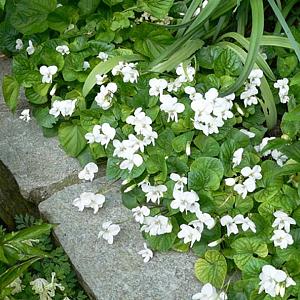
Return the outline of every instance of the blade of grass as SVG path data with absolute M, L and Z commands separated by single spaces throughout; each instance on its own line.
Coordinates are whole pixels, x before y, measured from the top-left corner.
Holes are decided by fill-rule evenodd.
M 238 33 L 233 32 L 229 32 L 221 36 L 219 39 L 220 40 L 227 38 L 231 38 L 235 40 L 244 48 L 248 51 L 249 49 L 249 40 L 244 37 Z M 276 80 L 276 78 L 273 72 L 266 61 L 265 60 L 259 52 L 257 58 L 256 63 L 258 64 L 259 68 L 263 70 L 264 74 L 270 79 L 274 81 Z
M 282 12 L 283 17 L 286 18 L 288 15 L 290 11 L 293 7 L 295 4 L 299 2 L 299 0 L 293 0 L 289 1 L 283 9 Z M 274 34 L 279 34 L 281 31 L 282 27 L 279 21 L 277 21 L 274 32 Z
M 264 35 L 261 40 L 261 45 L 263 46 L 267 46 L 282 47 L 290 49 L 294 49 L 294 48 L 290 41 L 287 37 L 275 36 L 268 36 Z M 300 44 L 296 42 L 298 46 L 299 48 L 300 46 Z
M 199 31 L 201 25 L 209 18 L 213 11 L 212 8 L 216 9 L 216 3 L 218 3 L 222 0 L 213 0 L 215 1 L 210 1 L 207 5 L 200 13 L 193 22 L 188 29 L 189 31 L 190 32 L 186 31 L 186 32 L 183 36 L 179 38 L 171 45 L 157 58 L 150 64 L 150 68 L 155 66 L 162 62 L 167 58 L 168 58 L 181 48 L 186 48 L 185 43 L 189 40 L 190 40 L 193 35 Z M 197 20 L 197 26 L 193 26 L 193 25 Z M 192 29 L 190 29 L 191 27 L 192 25 Z
M 299 61 L 300 63 L 300 49 L 289 27 L 285 20 L 285 19 L 275 2 L 274 0 L 268 0 L 268 1 L 274 12 L 276 16 L 288 38 L 294 50 Z
M 218 6 L 220 4 L 221 0 L 216 0 L 212 1 L 209 1 L 207 5 L 201 10 L 200 14 L 196 17 L 194 21 L 186 31 L 186 35 L 187 34 L 192 31 L 196 28 L 211 16 Z
M 265 77 L 263 77 L 261 81 L 261 86 L 260 88 L 263 101 L 260 101 L 261 106 L 265 115 L 267 126 L 270 130 L 271 129 L 277 124 L 277 111 L 273 95 L 270 88 L 268 83 Z M 226 47 L 230 49 L 236 53 L 241 59 L 245 64 L 247 57 L 247 53 L 240 47 L 235 44 L 228 42 L 221 42 L 217 44 L 220 46 L 225 47 Z M 258 67 L 255 63 L 254 66 L 256 68 Z
M 260 41 L 263 34 L 264 22 L 264 17 L 263 0 L 251 0 L 250 5 L 251 3 L 252 17 L 252 31 L 250 39 L 249 49 L 248 53 L 243 70 L 237 80 L 228 90 L 223 93 L 223 96 L 231 93 L 236 91 L 243 85 L 246 80 L 252 69 L 256 59 L 259 51 Z
M 153 67 L 150 71 L 153 72 L 157 72 L 162 73 L 160 72 L 170 71 L 175 68 L 182 62 L 186 60 L 204 45 L 204 42 L 201 40 L 191 40 L 186 43 L 186 47 L 180 49 L 175 53 L 167 60 Z
M 190 22 L 193 17 L 195 10 L 201 5 L 203 1 L 201 0 L 193 0 L 188 9 L 182 21 L 182 23 Z M 179 29 L 176 35 L 176 38 L 181 37 L 183 34 L 185 30 L 186 29 Z
M 141 55 L 135 54 L 131 55 L 121 56 L 115 56 L 104 62 L 101 62 L 97 65 L 94 68 L 90 73 L 87 78 L 84 84 L 82 92 L 84 97 L 89 93 L 96 83 L 96 76 L 97 74 L 102 75 L 107 73 L 113 69 L 120 61 L 126 61 L 126 62 L 142 60 L 144 59 Z

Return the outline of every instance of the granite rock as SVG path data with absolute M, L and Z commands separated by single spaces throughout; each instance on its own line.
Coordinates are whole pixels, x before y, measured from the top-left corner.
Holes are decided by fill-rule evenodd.
M 138 253 L 143 247 L 144 240 L 139 229 L 139 225 L 133 220 L 131 211 L 122 206 L 118 183 L 108 183 L 104 177 L 96 179 L 93 183 L 83 183 L 67 187 L 53 195 L 39 205 L 40 212 L 49 222 L 59 224 L 55 230 L 55 235 L 71 260 L 83 283 L 92 298 L 102 300 L 117 300 L 121 299 L 128 300 L 180 300 L 191 299 L 192 295 L 200 291 L 201 285 L 194 276 L 194 263 L 197 258 L 191 254 L 174 252 L 156 253 L 150 262 L 144 263 L 142 258 Z M 76 207 L 72 206 L 72 201 L 85 191 L 98 191 L 106 195 L 106 202 L 96 215 L 89 209 L 79 213 Z M 121 231 L 114 241 L 114 245 L 109 245 L 105 240 L 96 238 L 104 221 L 111 221 L 115 223 L 120 223 Z
M 38 202 L 64 187 L 64 186 L 72 184 L 76 182 L 78 172 L 81 168 L 77 160 L 67 156 L 64 151 L 60 148 L 57 139 L 53 138 L 45 138 L 42 133 L 42 129 L 38 125 L 34 119 L 27 123 L 19 119 L 20 111 L 27 106 L 25 97 L 21 95 L 20 103 L 15 114 L 12 114 L 7 108 L 4 102 L 1 87 L 0 98 L 0 158 L 3 162 L 13 174 L 19 186 L 21 192 L 24 197 L 36 202 Z M 0 77 L 1 85 L 3 76 L 10 73 L 10 69 L 11 61 L 2 57 L 0 60 Z

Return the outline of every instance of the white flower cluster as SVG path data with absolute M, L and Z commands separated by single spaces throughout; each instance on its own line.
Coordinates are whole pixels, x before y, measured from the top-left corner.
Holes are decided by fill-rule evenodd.
M 125 159 L 121 162 L 120 167 L 122 169 L 126 169 L 130 171 L 132 170 L 134 166 L 138 167 L 143 164 L 143 159 L 141 155 L 137 153 L 139 151 L 144 152 L 144 147 L 152 143 L 154 146 L 154 141 L 158 136 L 156 132 L 152 130 L 152 122 L 151 118 L 147 116 L 140 107 L 135 110 L 134 115 L 127 116 L 126 123 L 134 126 L 134 129 L 137 135 L 130 134 L 127 140 L 123 140 L 122 142 L 118 140 L 114 140 L 113 144 L 115 148 L 113 155 L 123 159 Z
M 255 191 L 256 187 L 256 180 L 260 180 L 262 178 L 261 171 L 261 167 L 258 165 L 256 165 L 252 168 L 248 167 L 244 167 L 241 171 L 241 175 L 244 177 L 242 178 L 246 178 L 242 183 L 241 178 L 241 176 L 235 177 L 237 178 L 226 178 L 224 183 L 228 186 L 233 186 L 233 188 L 244 200 L 246 197 L 248 192 L 252 192 Z
M 17 277 L 14 281 L 9 284 L 8 287 L 9 288 L 11 289 L 10 294 L 13 295 L 20 293 L 23 289 L 24 286 L 22 286 L 22 279 L 21 281 L 20 277 Z
M 55 100 L 52 104 L 52 106 L 50 110 L 49 109 L 49 114 L 53 115 L 54 117 L 58 117 L 60 114 L 65 117 L 67 116 L 71 116 L 75 110 L 77 99 L 73 99 L 75 100 L 65 100 L 61 101 Z
M 32 285 L 32 290 L 37 294 L 38 294 L 41 300 L 50 300 L 54 298 L 52 297 L 55 297 L 56 290 L 57 288 L 61 290 L 62 292 L 65 289 L 62 285 L 55 282 L 55 278 L 56 274 L 55 272 L 52 272 L 51 276 L 52 274 L 51 282 L 48 282 L 46 279 L 42 278 L 38 278 L 33 281 L 30 282 L 31 287 Z
M 115 224 L 114 224 L 110 221 L 106 222 L 105 221 L 102 225 L 102 230 L 99 232 L 98 237 L 99 238 L 101 237 L 108 242 L 109 245 L 113 244 L 114 238 L 114 236 L 118 235 L 121 229 L 119 225 Z
M 90 162 L 79 172 L 78 177 L 80 179 L 88 181 L 93 181 L 95 175 L 98 171 L 98 167 L 95 163 L 91 162 Z
M 258 88 L 261 84 L 261 79 L 263 76 L 263 71 L 259 69 L 255 69 L 250 72 L 250 73 L 248 77 L 249 83 L 248 81 L 245 85 L 245 89 L 243 93 L 240 96 L 241 99 L 244 100 L 244 105 L 245 107 L 258 104 L 258 100 L 257 97 L 258 91 L 257 86 Z
M 102 208 L 105 201 L 105 196 L 101 194 L 96 194 L 92 192 L 83 192 L 80 196 L 79 198 L 74 199 L 73 204 L 81 212 L 86 208 L 91 208 L 94 210 L 94 214 L 96 214 L 98 212 L 99 208 Z
M 185 107 L 182 103 L 178 103 L 176 97 L 172 97 L 171 95 L 167 94 L 163 94 L 164 90 L 168 88 L 168 83 L 165 79 L 161 79 L 153 78 L 149 80 L 149 87 L 150 85 L 149 94 L 151 96 L 160 96 L 160 103 L 161 101 L 160 109 L 165 112 L 168 113 L 168 122 L 171 120 L 177 122 L 178 122 L 178 118 L 177 114 L 183 112 L 185 108 Z
M 85 134 L 85 138 L 88 140 L 88 144 L 97 143 L 99 143 L 107 148 L 108 145 L 110 141 L 114 139 L 116 132 L 115 128 L 111 127 L 108 123 L 104 123 L 101 125 L 95 125 L 93 128 L 92 132 Z
M 111 82 L 106 85 L 101 85 L 100 88 L 100 92 L 96 94 L 95 100 L 98 106 L 99 106 L 104 110 L 106 110 L 110 108 L 112 104 L 113 97 L 117 90 L 117 84 L 113 82 Z
M 263 137 L 261 144 L 258 145 L 254 147 L 257 152 L 262 154 L 262 156 L 266 156 L 271 155 L 278 165 L 282 167 L 284 164 L 288 159 L 288 157 L 281 152 L 276 149 L 272 150 L 263 151 L 263 148 L 267 145 L 269 141 L 275 139 L 275 137 L 265 137 L 264 139 Z
M 296 225 L 296 221 L 292 218 L 288 216 L 285 212 L 279 211 L 277 211 L 273 214 L 275 218 L 276 218 L 272 225 L 275 229 L 271 238 L 271 241 L 273 241 L 275 247 L 279 247 L 282 249 L 286 249 L 288 246 L 293 244 L 294 242 L 292 235 L 290 233 L 290 226 L 292 225 Z
M 256 231 L 256 226 L 254 222 L 249 219 L 249 217 L 246 217 L 246 219 L 243 215 L 239 214 L 232 218 L 231 216 L 227 215 L 223 216 L 220 220 L 220 222 L 222 226 L 226 226 L 227 231 L 227 235 L 229 236 L 232 234 L 238 234 L 239 232 L 238 226 L 236 225 L 242 225 L 242 230 L 245 231 L 250 230 L 255 233 Z
M 150 236 L 154 236 L 161 235 L 163 234 L 172 232 L 172 225 L 168 217 L 166 217 L 162 215 L 158 215 L 154 216 L 149 216 L 145 217 L 143 225 L 141 228 L 141 231 L 146 231 L 144 232 L 149 233 Z
M 52 83 L 52 77 L 57 73 L 58 69 L 55 65 L 47 67 L 47 66 L 44 65 L 40 67 L 40 73 L 43 77 L 42 78 L 42 83 Z
M 225 292 L 221 291 L 223 292 L 218 293 L 215 287 L 213 287 L 210 283 L 206 283 L 202 288 L 200 293 L 198 293 L 192 296 L 192 300 L 227 300 L 228 298 Z
M 173 81 L 169 82 L 167 88 L 168 92 L 176 92 L 180 89 L 183 84 L 184 83 L 193 81 L 196 72 L 195 68 L 194 68 L 190 65 L 184 66 L 182 63 L 178 65 L 176 69 L 176 74 L 179 76 Z
M 184 188 L 187 183 L 187 177 L 182 176 L 182 178 L 179 174 L 173 173 L 170 176 L 171 180 L 175 181 L 173 192 L 174 201 L 173 199 L 169 206 L 173 209 L 179 209 L 180 212 L 188 212 L 195 213 L 197 219 L 192 221 L 187 225 L 183 223 L 180 227 L 181 230 L 178 233 L 178 238 L 183 239 L 184 244 L 191 243 L 191 248 L 196 241 L 200 241 L 202 233 L 204 229 L 204 224 L 208 229 L 212 229 L 215 225 L 215 220 L 207 213 L 203 213 L 200 209 L 199 198 L 196 192 L 192 191 L 184 191 Z
M 279 89 L 279 93 L 278 93 L 280 100 L 281 103 L 286 103 L 290 100 L 288 95 L 289 89 L 289 84 L 288 86 L 289 80 L 287 78 L 283 78 L 276 81 L 276 83 L 274 83 L 274 87 L 277 89 Z
M 123 77 L 123 82 L 125 83 L 129 82 L 134 83 L 136 83 L 139 76 L 139 72 L 136 69 L 136 67 L 137 63 L 130 63 L 122 62 L 122 61 L 111 70 L 113 76 L 116 76 L 121 74 Z
M 185 88 L 185 92 L 190 96 L 188 97 L 192 100 L 191 107 L 195 113 L 194 118 L 194 127 L 197 129 L 202 131 L 207 136 L 214 133 L 219 133 L 219 128 L 224 125 L 224 121 L 233 117 L 234 116 L 231 110 L 235 97 L 234 93 L 225 97 L 219 97 L 218 91 L 214 88 L 209 89 L 204 95 L 204 96 L 200 93 L 196 92 L 195 88 L 189 86 Z
M 139 18 L 135 19 L 135 23 L 140 24 L 138 23 L 143 23 L 145 21 L 162 25 L 169 25 L 173 19 L 172 17 L 168 16 L 162 19 L 159 19 L 150 15 L 148 12 L 143 12 L 143 13 Z
M 285 292 L 286 288 L 290 286 L 296 285 L 296 282 L 283 271 L 275 268 L 271 265 L 266 265 L 262 267 L 262 271 L 259 276 L 260 281 L 259 286 L 260 286 L 259 290 L 259 294 L 263 292 L 264 291 L 272 297 L 281 296 L 283 299 Z
M 35 49 L 31 40 L 29 40 L 28 43 L 28 47 L 26 49 L 26 53 L 27 51 L 28 55 L 30 55 L 34 54 L 35 50 Z M 24 45 L 22 40 L 21 39 L 17 39 L 16 42 L 16 47 L 15 45 L 16 50 L 21 51 L 19 50 L 23 49 Z

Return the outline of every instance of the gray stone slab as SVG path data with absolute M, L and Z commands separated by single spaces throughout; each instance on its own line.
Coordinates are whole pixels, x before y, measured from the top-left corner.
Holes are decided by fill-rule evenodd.
M 81 169 L 77 160 L 69 157 L 65 153 L 59 146 L 57 139 L 44 137 L 41 129 L 37 124 L 34 119 L 27 123 L 19 119 L 20 110 L 26 105 L 26 99 L 21 100 L 19 108 L 14 115 L 6 108 L 2 94 L 2 79 L 5 74 L 10 72 L 10 60 L 2 58 L 0 60 L 0 78 L 1 82 L 0 103 L 0 159 L 10 170 L 16 179 L 23 196 L 37 202 L 48 197 L 50 195 L 59 190 L 64 186 L 72 184 L 78 181 L 77 175 L 79 170 Z
M 145 264 L 137 251 L 143 249 L 144 240 L 139 229 L 139 225 L 133 221 L 131 211 L 125 208 L 121 203 L 121 195 L 118 190 L 117 184 L 108 183 L 104 178 L 100 178 L 91 183 L 83 183 L 71 186 L 55 194 L 39 205 L 40 212 L 50 222 L 59 224 L 55 230 L 55 235 L 66 252 L 88 291 L 95 299 L 104 300 L 183 300 L 191 299 L 192 295 L 200 291 L 201 285 L 194 276 L 194 264 L 196 257 L 191 254 L 173 252 L 155 253 L 153 259 Z M 72 201 L 85 191 L 99 191 L 106 195 L 106 202 L 95 216 L 90 209 L 79 213 L 76 207 L 72 207 Z M 121 231 L 115 239 L 114 244 L 110 246 L 104 239 L 96 239 L 104 221 L 111 221 L 115 223 L 120 223 Z

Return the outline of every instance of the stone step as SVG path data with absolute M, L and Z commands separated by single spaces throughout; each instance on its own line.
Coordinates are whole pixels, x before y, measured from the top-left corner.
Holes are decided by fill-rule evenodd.
M 121 197 L 118 184 L 112 184 L 102 177 L 91 183 L 82 183 L 67 187 L 53 195 L 39 205 L 40 212 L 49 222 L 58 224 L 54 233 L 72 262 L 89 294 L 94 298 L 100 300 L 118 300 L 122 299 L 131 300 L 180 300 L 191 299 L 192 295 L 200 291 L 201 285 L 194 276 L 194 264 L 196 257 L 191 254 L 174 252 L 156 253 L 151 261 L 146 264 L 138 253 L 143 247 L 144 240 L 139 229 L 139 225 L 133 220 L 131 211 L 124 207 L 121 202 Z M 89 191 L 103 193 L 106 197 L 106 202 L 95 216 L 92 210 L 87 210 L 80 212 L 72 205 L 72 201 L 82 193 Z M 96 238 L 104 221 L 111 221 L 115 223 L 120 223 L 121 230 L 115 239 L 113 245 L 109 245 L 105 240 Z
M 67 156 L 64 151 L 60 148 L 57 139 L 43 137 L 42 131 L 34 119 L 27 123 L 19 119 L 19 115 L 21 110 L 28 106 L 25 96 L 21 96 L 20 102 L 16 113 L 12 114 L 5 105 L 2 93 L 2 79 L 4 75 L 10 74 L 11 68 L 11 60 L 4 58 L 0 58 L 0 78 L 1 82 L 0 97 L 0 158 L 3 162 L 13 174 L 18 184 L 23 197 L 35 202 L 39 202 L 65 186 L 75 183 L 78 179 L 77 174 L 80 169 L 79 164 L 77 160 Z

